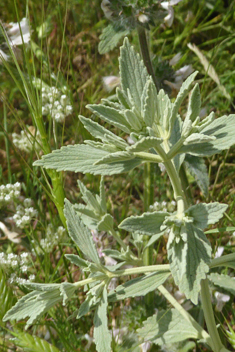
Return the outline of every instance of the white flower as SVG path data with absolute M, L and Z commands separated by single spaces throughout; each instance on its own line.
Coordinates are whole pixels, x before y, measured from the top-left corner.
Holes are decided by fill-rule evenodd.
M 172 6 L 176 5 L 178 3 L 183 0 L 172 0 L 170 1 L 164 1 L 160 4 L 162 8 L 168 11 L 168 14 L 164 19 L 165 22 L 168 27 L 171 27 L 172 24 L 174 19 L 174 10 Z
M 142 352 L 146 352 L 150 350 L 151 346 L 151 343 L 147 341 L 147 342 L 142 343 L 140 346 Z
M 220 256 L 222 255 L 224 251 L 224 247 L 220 246 L 219 246 L 216 251 L 215 255 L 215 259 L 216 258 L 222 257 Z
M 0 223 L 0 228 L 7 238 L 11 241 L 15 243 L 20 243 L 21 239 L 16 237 L 19 235 L 17 234 L 19 233 L 13 232 L 12 232 L 9 230 L 7 228 L 1 221 Z
M 109 92 L 111 91 L 120 84 L 120 77 L 114 76 L 106 76 L 102 78 L 104 87 L 105 90 Z
M 148 16 L 144 14 L 140 14 L 138 17 L 138 21 L 142 23 L 147 23 L 149 20 Z
M 30 28 L 28 22 L 29 21 L 25 18 L 23 18 L 20 23 L 10 23 L 11 28 L 7 30 L 7 33 L 9 37 L 10 41 L 10 43 L 14 46 L 20 45 L 24 42 L 25 44 L 29 43 L 30 39 Z M 21 34 L 22 31 L 22 36 Z
M 228 302 L 230 300 L 230 296 L 219 292 L 217 291 L 216 290 L 215 295 L 217 302 L 216 306 L 216 310 L 220 312 L 222 311 L 223 307 L 227 301 Z

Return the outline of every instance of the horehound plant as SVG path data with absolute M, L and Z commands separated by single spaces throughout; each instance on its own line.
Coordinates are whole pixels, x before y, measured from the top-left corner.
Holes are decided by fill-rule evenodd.
M 86 273 L 86 279 L 74 283 L 48 284 L 29 283 L 24 286 L 33 291 L 22 298 L 5 315 L 4 320 L 29 318 L 26 329 L 53 306 L 61 301 L 64 306 L 70 300 L 78 289 L 85 288 L 86 298 L 74 316 L 80 318 L 92 310 L 94 311 L 94 338 L 98 352 L 111 352 L 111 335 L 108 328 L 107 308 L 110 303 L 130 297 L 143 296 L 157 289 L 169 301 L 173 308 L 159 311 L 148 318 L 137 332 L 140 341 L 148 341 L 160 345 L 168 343 L 173 344 L 190 338 L 196 339 L 210 347 L 213 352 L 223 352 L 228 351 L 222 344 L 213 313 L 208 281 L 221 287 L 234 287 L 234 279 L 228 275 L 221 275 L 215 272 L 217 267 L 225 266 L 235 268 L 235 252 L 212 260 L 212 247 L 204 232 L 207 227 L 222 218 L 228 206 L 217 202 L 189 205 L 181 184 L 179 169 L 187 155 L 191 158 L 210 156 L 220 152 L 234 144 L 235 126 L 235 115 L 223 116 L 216 119 L 213 112 L 201 121 L 199 116 L 201 104 L 199 86 L 193 83 L 197 72 L 193 73 L 183 84 L 173 104 L 163 90 L 158 91 L 143 62 L 130 45 L 126 37 L 121 48 L 120 67 L 121 87 L 116 90 L 116 102 L 105 99 L 98 105 L 88 105 L 88 109 L 101 119 L 122 131 L 123 139 L 91 119 L 79 116 L 80 120 L 91 135 L 101 141 L 87 140 L 83 144 L 67 146 L 43 156 L 35 165 L 58 171 L 66 170 L 104 176 L 128 172 L 136 167 L 146 163 L 163 163 L 171 182 L 177 207 L 176 212 L 160 211 L 145 212 L 140 216 L 130 216 L 119 224 L 119 228 L 132 232 L 133 240 L 129 244 L 121 238 L 120 232 L 115 230 L 113 218 L 107 211 L 105 198 L 104 177 L 101 178 L 100 195 L 93 195 L 80 181 L 79 186 L 86 205 L 72 204 L 66 199 L 64 209 L 69 235 L 85 257 L 67 253 L 66 258 Z M 167 251 L 169 264 L 143 265 L 144 248 L 139 246 L 142 236 L 149 236 L 149 245 L 168 233 Z M 205 318 L 207 331 L 182 307 L 163 285 L 171 275 L 182 293 L 196 305 L 200 297 Z M 119 260 L 118 264 L 111 266 L 103 265 L 94 244 L 90 229 L 105 231 L 119 243 L 121 250 L 105 250 L 108 255 Z M 131 275 L 136 277 L 118 286 L 115 290 L 108 292 L 109 283 L 114 278 L 120 278 Z M 186 116 L 183 120 L 179 113 L 179 108 L 191 89 Z M 121 268 L 126 264 L 133 266 L 128 268 Z

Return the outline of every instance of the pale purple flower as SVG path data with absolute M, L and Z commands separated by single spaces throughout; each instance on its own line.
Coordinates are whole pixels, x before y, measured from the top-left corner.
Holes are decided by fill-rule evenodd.
M 216 306 L 216 310 L 220 312 L 221 312 L 226 302 L 228 302 L 230 300 L 230 296 L 226 294 L 221 293 L 217 291 L 216 291 L 214 295 L 215 295 L 217 303 Z

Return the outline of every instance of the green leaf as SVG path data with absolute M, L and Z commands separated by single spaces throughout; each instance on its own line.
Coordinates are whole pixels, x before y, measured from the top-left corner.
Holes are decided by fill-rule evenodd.
M 189 100 L 188 108 L 187 113 L 185 120 L 186 121 L 191 120 L 192 122 L 200 115 L 201 105 L 200 89 L 198 83 L 197 83 L 193 89 L 190 97 Z
M 162 231 L 161 227 L 166 217 L 170 215 L 169 213 L 165 212 L 153 212 L 151 213 L 148 212 L 144 213 L 140 216 L 132 216 L 125 219 L 119 226 L 119 228 L 121 228 L 131 232 L 135 232 L 136 231 L 142 234 L 150 235 L 154 235 Z
M 229 277 L 231 276 L 215 273 L 213 273 L 208 276 L 208 277 L 213 283 L 213 284 L 222 288 L 228 291 L 234 295 L 235 295 L 235 282 L 234 277 Z
M 159 233 L 158 234 L 152 235 L 147 243 L 144 247 L 144 250 L 148 247 L 153 245 L 160 237 L 164 235 L 165 231 Z
M 25 332 L 17 332 L 11 331 L 11 333 L 14 337 L 15 338 L 11 340 L 15 345 L 18 348 L 22 348 L 24 352 L 60 352 L 60 350 L 56 348 L 56 347 L 49 343 L 45 340 L 37 336 L 35 336 Z
M 196 143 L 182 146 L 179 151 L 179 153 L 188 153 L 192 155 L 201 156 L 211 156 L 229 148 L 235 143 L 234 134 L 235 136 L 235 115 L 231 115 L 227 116 L 223 116 L 215 120 L 208 125 L 199 132 L 207 136 L 213 136 L 217 138 L 212 141 L 208 142 Z
M 105 214 L 100 221 L 97 226 L 98 231 L 107 231 L 107 232 L 113 229 L 113 217 L 109 214 Z
M 88 229 L 82 222 L 76 211 L 74 209 L 72 204 L 66 199 L 65 198 L 65 203 L 64 212 L 67 222 L 68 231 L 71 238 L 83 253 L 86 257 L 87 257 L 93 262 L 99 265 L 100 261 L 93 241 L 91 232 Z
M 171 309 L 166 311 L 164 310 L 157 313 L 150 317 L 145 321 L 143 323 L 143 327 L 137 330 L 138 336 L 146 341 L 150 341 L 158 345 L 173 344 L 191 338 L 195 339 L 199 337 L 198 331 L 185 319 L 182 316 L 176 309 Z
M 164 283 L 169 276 L 171 272 L 162 272 L 158 271 L 160 272 L 153 273 L 133 279 L 129 281 L 128 281 L 122 285 L 119 285 L 115 290 L 110 292 L 108 296 L 108 301 L 111 302 L 116 302 L 116 301 L 125 299 L 129 297 L 133 297 L 144 296 L 149 292 L 153 291 L 158 287 Z
M 146 125 L 147 126 L 151 128 L 155 119 L 155 116 L 157 112 L 157 105 L 158 97 L 156 87 L 151 77 L 147 82 L 144 88 L 141 98 L 141 115 L 142 115 Z
M 144 89 L 146 83 L 149 78 L 146 67 L 145 66 L 139 55 L 135 53 L 134 48 L 130 44 L 127 38 L 125 38 L 123 45 L 120 49 L 120 56 L 119 60 L 121 81 L 122 90 L 125 92 L 126 96 L 128 96 L 128 89 L 133 101 L 136 108 L 140 113 L 141 107 L 141 101 L 142 93 Z
M 94 104 L 90 105 L 85 106 L 96 115 L 103 120 L 129 134 L 132 128 L 132 127 L 127 121 L 123 115 L 116 109 L 100 104 L 98 105 Z
M 187 154 L 184 161 L 186 167 L 189 173 L 194 177 L 204 196 L 206 197 L 208 196 L 209 186 L 209 179 L 207 169 L 205 162 L 202 158 Z
M 107 291 L 105 286 L 102 293 L 102 296 L 97 308 L 96 309 L 94 319 L 94 337 L 97 350 L 97 352 L 111 352 L 111 339 L 112 341 L 111 335 L 108 329 L 107 308 L 108 304 L 107 297 Z
M 198 294 L 200 290 L 200 284 L 201 280 L 206 278 L 206 274 L 209 270 L 209 266 L 211 257 L 211 246 L 203 232 L 189 223 L 181 227 L 180 238 L 177 239 L 172 229 L 170 233 L 167 245 L 168 257 L 170 264 L 172 274 L 176 284 L 179 286 L 180 291 L 184 293 L 187 298 L 191 300 L 194 304 L 198 304 Z
M 93 137 L 100 139 L 104 142 L 109 143 L 111 139 L 113 143 L 116 147 L 123 149 L 125 149 L 128 145 L 123 139 L 117 136 L 113 133 L 106 129 L 102 126 L 96 122 L 88 118 L 86 118 L 80 115 L 79 118 L 81 122 L 82 122 L 84 126 L 90 133 Z
M 26 324 L 26 329 L 45 313 L 52 307 L 56 304 L 62 301 L 61 294 L 59 288 L 60 285 L 54 284 L 54 289 L 52 290 L 43 292 L 39 291 L 33 291 L 21 298 L 6 314 L 3 319 L 3 321 L 16 319 L 18 321 L 27 317 L 30 317 Z
M 13 292 L 13 290 L 7 282 L 7 279 L 2 269 L 0 269 L 0 322 L 6 313 L 13 305 L 16 301 L 16 298 Z
M 135 153 L 133 152 L 140 152 L 148 150 L 152 148 L 158 147 L 162 142 L 162 140 L 161 138 L 151 137 L 144 137 L 141 139 L 133 145 L 130 146 L 125 149 L 129 152 Z
M 96 175 L 109 175 L 118 174 L 123 172 L 127 172 L 131 170 L 142 163 L 142 160 L 137 158 L 130 160 L 119 162 L 107 164 L 98 165 L 94 165 L 97 161 L 110 154 L 109 152 L 97 148 L 89 145 L 82 144 L 80 145 L 70 145 L 54 151 L 51 153 L 43 156 L 42 159 L 35 162 L 34 165 L 38 166 L 42 166 L 47 169 L 55 169 L 58 171 L 72 171 L 77 172 L 90 173 Z
M 179 109 L 183 101 L 188 94 L 190 90 L 191 89 L 195 78 L 198 73 L 198 71 L 192 73 L 184 82 L 181 87 L 179 92 L 173 105 L 170 118 L 170 131 L 172 131 L 174 126 L 175 120 L 177 116 Z
M 178 116 L 175 120 L 174 127 L 171 134 L 170 139 L 170 143 L 172 147 L 180 140 L 182 132 L 182 121 Z M 185 154 L 177 154 L 173 159 L 176 169 L 179 172 L 181 166 L 184 160 L 185 156 Z
M 216 202 L 212 203 L 208 204 L 204 203 L 200 203 L 195 205 L 191 207 L 187 210 L 187 214 L 194 219 L 193 223 L 195 227 L 199 228 L 203 230 L 211 224 L 214 224 L 219 221 L 222 217 L 228 206 L 228 205 Z
M 235 269 L 235 252 L 227 255 L 224 255 L 218 258 L 214 258 L 211 263 L 210 268 L 218 267 L 220 266 L 224 266 L 229 267 Z
M 68 259 L 71 263 L 76 265 L 77 266 L 81 268 L 88 268 L 89 262 L 81 258 L 77 255 L 73 254 L 65 254 L 66 259 Z
M 121 38 L 128 35 L 131 32 L 125 28 L 119 25 L 114 24 L 110 24 L 105 28 L 103 29 L 102 33 L 99 38 L 100 42 L 98 46 L 98 50 L 100 54 L 104 54 L 114 49 L 118 44 Z
M 132 160 L 136 157 L 134 155 L 127 151 L 119 151 L 121 152 L 110 153 L 109 155 L 105 156 L 101 159 L 96 162 L 95 165 L 97 165 L 113 163 L 127 161 Z
M 97 214 L 102 214 L 102 210 L 100 205 L 96 198 L 85 186 L 80 180 L 77 180 L 78 186 L 79 187 L 82 194 L 82 197 L 85 203 L 87 204 L 88 208 L 92 209 Z

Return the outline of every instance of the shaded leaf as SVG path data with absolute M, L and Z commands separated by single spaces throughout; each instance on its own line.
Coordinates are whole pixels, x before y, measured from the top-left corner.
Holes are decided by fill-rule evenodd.
M 215 273 L 213 273 L 208 276 L 208 277 L 213 283 L 213 284 L 222 288 L 228 291 L 234 295 L 235 295 L 235 281 L 234 277 L 229 277 L 231 276 Z
M 124 27 L 112 23 L 107 26 L 107 27 L 103 29 L 102 33 L 99 38 L 100 42 L 98 46 L 98 50 L 100 54 L 104 54 L 110 51 L 116 47 L 121 39 L 123 37 L 129 34 L 130 31 L 128 30 Z
M 192 156 L 194 155 L 186 154 L 184 162 L 186 167 L 189 173 L 194 177 L 204 196 L 206 197 L 208 196 L 209 184 L 209 178 L 206 165 L 204 160 L 200 157 Z
M 107 308 L 108 304 L 107 297 L 107 291 L 105 286 L 102 293 L 101 299 L 95 312 L 94 321 L 94 336 L 97 352 L 111 352 L 111 339 L 112 341 L 111 335 L 108 329 Z
M 199 338 L 197 330 L 185 319 L 182 316 L 176 309 L 172 309 L 165 311 L 161 311 L 148 318 L 147 320 L 143 322 L 143 327 L 137 330 L 138 336 L 146 341 L 150 341 L 154 343 L 159 345 L 172 344 L 191 338 Z
M 64 212 L 67 222 L 68 231 L 71 238 L 83 253 L 88 258 L 95 263 L 98 264 L 100 263 L 99 257 L 98 255 L 93 241 L 91 232 L 88 229 L 82 222 L 82 221 L 75 210 L 74 209 L 72 204 L 66 199 L 65 198 L 65 203 Z
M 127 147 L 127 151 L 132 152 L 139 152 L 148 150 L 152 148 L 154 148 L 158 146 L 162 143 L 162 139 L 154 137 L 144 137 L 141 139 L 133 145 Z
M 22 348 L 24 352 L 60 352 L 60 350 L 45 340 L 37 336 L 35 336 L 25 332 L 17 332 L 11 331 L 11 333 L 14 337 L 15 338 L 11 340 L 17 347 L 18 348 Z
M 195 205 L 191 207 L 187 210 L 187 214 L 194 219 L 193 223 L 195 227 L 197 227 L 203 230 L 211 224 L 214 224 L 219 221 L 222 217 L 228 206 L 228 205 L 216 202 L 212 203 L 200 203 Z
M 151 274 L 136 278 L 129 281 L 128 281 L 122 285 L 119 285 L 115 290 L 110 292 L 108 296 L 108 301 L 111 302 L 115 302 L 129 297 L 133 297 L 144 296 L 149 292 L 153 291 L 159 286 L 163 284 L 169 276 L 171 272 L 157 272 L 155 273 L 151 273 Z
M 187 298 L 191 300 L 194 304 L 198 304 L 198 294 L 200 290 L 200 284 L 201 280 L 206 278 L 206 274 L 209 270 L 209 266 L 211 257 L 211 246 L 203 232 L 189 223 L 182 227 L 180 233 L 180 237 L 176 242 L 176 237 L 172 229 L 170 233 L 167 245 L 168 257 L 170 264 L 172 274 L 176 283 L 179 287 L 180 291 L 184 293 Z

